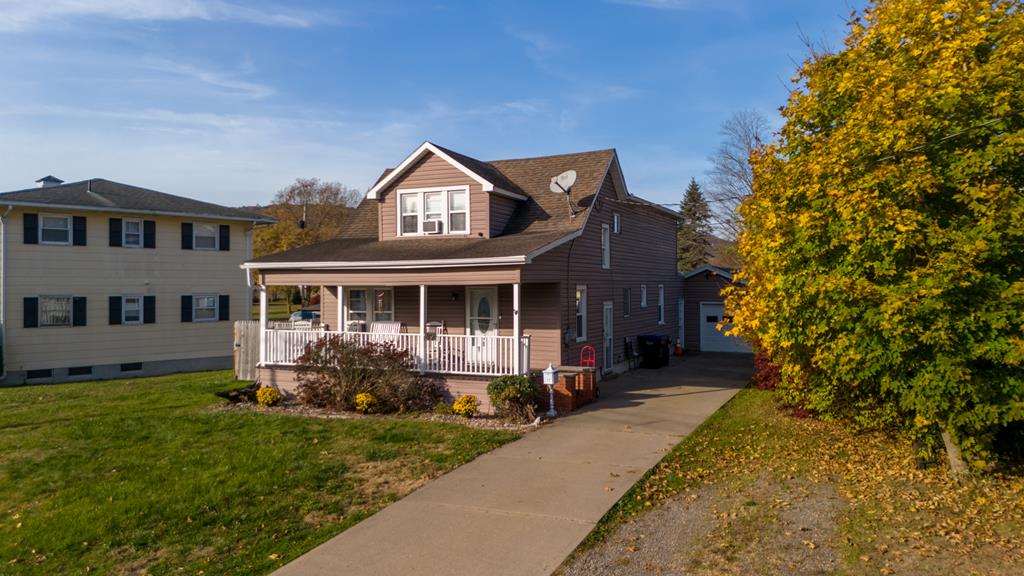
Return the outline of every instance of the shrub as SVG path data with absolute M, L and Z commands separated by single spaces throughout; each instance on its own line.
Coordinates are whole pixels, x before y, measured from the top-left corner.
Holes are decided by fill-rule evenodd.
M 433 413 L 440 415 L 450 415 L 454 414 L 454 410 L 452 404 L 442 401 L 437 403 L 436 403 L 433 409 Z
M 443 388 L 437 379 L 412 373 L 413 362 L 410 354 L 389 343 L 370 343 L 362 345 L 337 336 L 332 336 L 310 343 L 297 361 L 296 377 L 299 383 L 297 392 L 300 401 L 310 406 L 336 410 L 351 410 L 356 408 L 356 395 L 362 393 L 371 394 L 376 400 L 376 411 L 385 413 L 430 409 L 442 396 Z
M 265 407 L 274 406 L 280 403 L 283 398 L 281 394 L 277 389 L 270 387 L 262 387 L 257 390 L 256 395 L 257 402 L 260 407 Z
M 781 372 L 778 366 L 772 362 L 767 355 L 758 353 L 755 357 L 755 366 L 756 372 L 753 378 L 756 388 L 763 390 L 775 390 L 781 379 Z
M 529 422 L 535 418 L 536 399 L 538 392 L 536 384 L 524 376 L 518 375 L 516 376 L 501 376 L 491 381 L 487 387 L 488 395 L 497 415 L 516 422 Z
M 451 410 L 457 415 L 469 418 L 473 417 L 477 412 L 479 405 L 478 399 L 473 395 L 461 395 L 454 403 Z
M 378 403 L 376 398 L 371 393 L 356 393 L 355 400 L 355 408 L 357 412 L 367 414 L 375 412 Z

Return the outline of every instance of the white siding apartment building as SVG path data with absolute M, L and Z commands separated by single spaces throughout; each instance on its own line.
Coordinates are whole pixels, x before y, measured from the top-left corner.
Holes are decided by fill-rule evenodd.
M 273 220 L 256 214 L 101 179 L 67 183 L 48 176 L 36 188 L 0 194 L 0 381 L 0 385 L 59 382 L 229 368 L 233 357 L 232 320 L 247 319 L 251 316 L 251 293 L 240 264 L 250 257 L 253 227 Z

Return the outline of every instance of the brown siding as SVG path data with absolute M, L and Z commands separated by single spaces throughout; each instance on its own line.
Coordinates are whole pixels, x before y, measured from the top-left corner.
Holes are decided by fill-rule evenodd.
M 721 293 L 722 289 L 729 285 L 729 281 L 721 276 L 711 275 L 707 277 L 702 273 L 681 281 L 685 308 L 684 317 L 685 328 L 684 333 L 684 346 L 687 350 L 696 351 L 700 350 L 700 302 L 720 302 L 725 301 Z
M 598 204 L 591 213 L 583 233 L 580 237 L 537 258 L 523 269 L 523 282 L 561 282 L 561 331 L 575 324 L 574 302 L 576 285 L 586 285 L 588 289 L 587 340 L 562 347 L 562 364 L 578 365 L 582 346 L 593 345 L 598 355 L 598 365 L 602 365 L 602 308 L 605 301 L 613 301 L 613 338 L 616 364 L 624 360 L 624 338 L 631 338 L 641 334 L 662 334 L 677 338 L 677 299 L 680 294 L 680 282 L 676 270 L 676 225 L 673 219 L 653 213 L 652 209 L 614 200 L 616 193 L 612 178 L 608 177 L 602 187 Z M 606 270 L 601 267 L 601 224 L 611 225 L 615 211 L 620 214 L 621 233 L 611 235 L 611 268 Z M 665 286 L 665 324 L 657 324 L 657 296 L 659 283 Z M 623 317 L 623 290 L 626 286 L 632 289 L 631 316 Z M 640 284 L 648 286 L 648 307 L 640 308 Z
M 337 322 L 338 298 L 337 287 L 322 286 L 320 292 L 321 323 L 325 325 L 330 330 L 335 330 L 339 329 Z
M 397 195 L 395 190 L 469 185 L 470 221 L 470 236 L 489 237 L 491 229 L 489 214 L 490 194 L 483 191 L 480 184 L 441 158 L 433 154 L 428 154 L 409 169 L 384 190 L 381 191 L 379 206 L 380 239 L 385 240 L 400 239 L 397 235 Z
M 489 208 L 490 226 L 490 236 L 493 237 L 500 235 L 517 207 L 519 205 L 519 201 L 496 195 L 491 195 Z
M 561 324 L 559 320 L 560 310 L 560 284 L 554 283 L 523 285 L 521 297 L 522 303 L 522 328 L 524 335 L 531 336 L 530 351 L 530 368 L 534 370 L 542 370 L 550 364 L 561 365 Z

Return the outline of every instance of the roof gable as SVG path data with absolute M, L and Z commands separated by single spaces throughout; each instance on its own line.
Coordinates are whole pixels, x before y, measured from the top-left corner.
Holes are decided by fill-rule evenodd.
M 461 154 L 443 148 L 428 141 L 424 143 L 418 148 L 393 170 L 384 174 L 367 193 L 367 198 L 374 199 L 379 199 L 381 192 L 394 182 L 397 178 L 416 165 L 419 160 L 428 154 L 434 154 L 447 162 L 480 184 L 483 191 L 496 193 L 519 200 L 526 200 L 525 196 L 503 175 L 488 164 Z

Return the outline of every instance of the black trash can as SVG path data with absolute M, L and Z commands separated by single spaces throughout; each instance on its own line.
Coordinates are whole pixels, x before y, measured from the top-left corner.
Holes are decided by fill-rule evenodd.
M 669 345 L 667 336 L 646 334 L 637 336 L 638 351 L 640 355 L 640 366 L 643 368 L 659 368 L 668 364 Z

